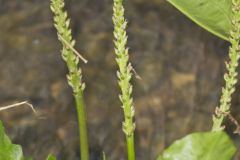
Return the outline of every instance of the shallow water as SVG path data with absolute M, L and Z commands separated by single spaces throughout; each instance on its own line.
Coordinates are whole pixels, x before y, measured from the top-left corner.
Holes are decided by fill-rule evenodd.
M 128 32 L 129 38 L 130 55 L 133 66 L 143 80 L 133 78 L 134 94 L 134 103 L 136 110 L 136 148 L 138 160 L 154 159 L 158 154 L 174 140 L 194 131 L 208 131 L 211 127 L 211 116 L 218 103 L 223 82 L 222 77 L 224 70 L 224 62 L 227 57 L 228 43 L 215 37 L 197 26 L 164 1 L 152 0 L 133 0 L 126 3 L 126 15 L 129 22 Z M 4 122 L 7 131 L 15 143 L 22 144 L 26 155 L 32 155 L 37 160 L 43 160 L 50 151 L 58 156 L 58 160 L 72 160 L 79 159 L 78 132 L 74 104 L 71 91 L 66 82 L 67 69 L 60 56 L 61 47 L 57 40 L 56 33 L 52 23 L 52 15 L 49 8 L 49 0 L 8 1 L 0 0 L 0 96 L 1 106 L 28 99 L 35 107 L 41 117 L 35 116 L 29 108 L 25 107 L 10 110 L 0 113 L 0 119 Z M 82 64 L 84 79 L 87 85 L 85 92 L 85 99 L 88 115 L 90 147 L 92 160 L 97 160 L 104 150 L 109 159 L 126 159 L 124 136 L 121 129 L 122 111 L 118 98 L 119 91 L 116 79 L 116 71 L 117 67 L 114 58 L 112 38 L 112 1 L 86 0 L 70 0 L 66 7 L 70 14 L 74 36 L 77 41 L 77 50 L 83 54 L 89 61 L 88 65 Z M 239 99 L 239 83 L 233 102 L 233 115 L 240 120 Z M 234 128 L 231 123 L 227 121 L 228 125 L 227 131 L 231 134 Z M 236 144 L 240 145 L 239 136 L 233 136 Z

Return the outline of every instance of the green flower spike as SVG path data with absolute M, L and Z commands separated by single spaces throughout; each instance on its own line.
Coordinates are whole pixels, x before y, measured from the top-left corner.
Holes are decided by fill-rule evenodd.
M 120 87 L 121 91 L 121 95 L 119 96 L 123 106 L 122 106 L 124 113 L 124 115 L 123 130 L 126 136 L 128 151 L 128 159 L 130 160 L 135 160 L 134 137 L 135 123 L 133 122 L 134 112 L 133 102 L 132 95 L 132 86 L 130 83 L 132 76 L 131 72 L 132 68 L 130 62 L 129 64 L 129 59 L 128 48 L 126 48 L 127 40 L 127 36 L 126 32 L 127 22 L 124 17 L 124 12 L 123 1 L 121 0 L 114 0 L 113 12 L 114 36 L 115 40 L 114 41 L 115 47 L 116 61 L 119 67 L 119 70 L 117 71 L 118 83 Z
M 54 14 L 54 23 L 56 30 L 57 28 L 58 37 L 63 46 L 62 53 L 62 57 L 65 62 L 66 62 L 69 72 L 67 76 L 68 82 L 68 84 L 72 87 L 76 103 L 76 106 L 78 118 L 80 139 L 80 147 L 81 159 L 84 160 L 88 160 L 89 158 L 88 143 L 87 130 L 86 117 L 84 101 L 83 96 L 83 91 L 85 87 L 85 85 L 82 81 L 82 76 L 81 69 L 78 67 L 79 63 L 79 58 L 83 60 L 84 62 L 88 62 L 74 49 L 75 42 L 72 37 L 71 33 L 71 29 L 69 28 L 70 22 L 70 18 L 69 20 L 67 14 L 64 10 L 64 1 L 62 0 L 51 0 L 51 9 Z
M 231 21 L 232 23 L 232 28 L 230 34 L 230 42 L 232 46 L 230 47 L 229 52 L 229 57 L 230 61 L 226 64 L 227 73 L 225 73 L 224 78 L 225 82 L 225 86 L 222 90 L 222 95 L 220 101 L 220 107 L 216 109 L 216 114 L 213 118 L 213 124 L 212 131 L 219 131 L 223 129 L 222 124 L 225 117 L 230 110 L 231 102 L 231 96 L 234 92 L 235 90 L 235 86 L 237 82 L 237 78 L 238 72 L 237 74 L 238 61 L 240 57 L 240 29 L 240 0 L 232 0 L 232 17 Z

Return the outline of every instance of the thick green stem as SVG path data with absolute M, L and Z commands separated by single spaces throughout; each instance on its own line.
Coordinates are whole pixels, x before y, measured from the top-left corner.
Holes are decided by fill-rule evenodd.
M 132 135 L 127 137 L 127 142 L 128 156 L 128 160 L 135 160 L 135 154 L 134 139 L 134 134 Z
M 89 155 L 88 140 L 87 125 L 86 118 L 86 114 L 83 96 L 83 92 L 82 94 L 81 92 L 79 96 L 75 96 L 76 103 L 76 107 L 78 116 L 78 122 L 80 141 L 81 160 L 89 160 Z

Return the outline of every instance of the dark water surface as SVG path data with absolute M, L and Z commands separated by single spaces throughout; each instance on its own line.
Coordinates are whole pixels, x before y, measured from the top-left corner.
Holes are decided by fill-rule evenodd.
M 215 37 L 197 26 L 167 3 L 160 0 L 133 0 L 125 2 L 126 14 L 129 23 L 128 31 L 129 37 L 130 56 L 133 66 L 143 80 L 133 79 L 134 91 L 134 103 L 136 110 L 136 148 L 138 160 L 153 160 L 166 147 L 174 140 L 194 131 L 208 131 L 211 127 L 211 116 L 218 103 L 223 82 L 224 62 L 227 58 L 228 43 Z M 18 101 L 29 100 L 35 107 L 41 117 L 35 116 L 28 107 L 13 109 L 0 113 L 0 119 L 4 122 L 7 131 L 14 142 L 22 144 L 26 155 L 32 155 L 37 160 L 43 160 L 49 152 L 56 154 L 59 160 L 78 160 L 79 156 L 78 134 L 76 116 L 71 90 L 68 86 L 66 80 L 67 69 L 61 58 L 60 53 L 61 46 L 57 40 L 55 30 L 52 24 L 52 15 L 49 8 L 49 0 L 0 0 L 0 106 L 11 104 Z M 84 77 L 87 87 L 85 91 L 85 98 L 87 109 L 91 152 L 92 160 L 97 160 L 104 150 L 109 160 L 126 160 L 125 140 L 121 129 L 122 111 L 118 98 L 119 91 L 116 79 L 116 71 L 117 67 L 114 58 L 112 37 L 112 0 L 69 0 L 66 7 L 70 14 L 74 37 L 77 41 L 77 48 L 90 62 L 82 65 Z M 233 115 L 240 121 L 240 82 L 237 89 L 233 102 Z M 240 137 L 232 134 L 234 127 L 231 123 L 227 122 L 228 126 L 227 130 L 235 140 L 236 144 L 240 145 Z

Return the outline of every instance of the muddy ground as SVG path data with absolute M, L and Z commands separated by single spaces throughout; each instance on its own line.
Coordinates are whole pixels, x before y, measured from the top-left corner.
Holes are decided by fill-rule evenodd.
M 157 0 L 133 0 L 125 2 L 126 16 L 129 22 L 128 32 L 131 62 L 143 80 L 133 79 L 134 93 L 134 103 L 136 110 L 136 151 L 138 160 L 153 160 L 163 149 L 176 139 L 194 131 L 208 131 L 211 127 L 212 122 L 211 117 L 218 103 L 223 83 L 224 62 L 227 58 L 227 53 L 229 44 L 207 32 L 189 20 L 165 1 Z M 37 160 L 43 160 L 49 152 L 56 154 L 59 160 L 79 160 L 78 134 L 75 108 L 71 90 L 68 86 L 66 80 L 67 69 L 61 58 L 60 53 L 61 46 L 57 40 L 56 33 L 52 23 L 52 15 L 49 8 L 49 0 L 0 0 L 0 105 L 2 106 L 25 100 L 32 103 L 40 116 L 36 116 L 28 107 L 23 107 L 9 110 L 0 113 L 0 118 L 4 123 L 8 133 L 15 143 L 22 144 L 25 155 L 32 155 Z M 113 29 L 111 20 L 112 10 L 112 0 L 69 0 L 66 6 L 72 20 L 70 25 L 73 29 L 73 34 L 77 41 L 77 48 L 89 61 L 88 65 L 82 64 L 84 77 L 87 87 L 85 91 L 85 100 L 87 108 L 91 156 L 91 160 L 98 160 L 104 150 L 109 160 L 122 160 L 126 159 L 124 136 L 121 129 L 122 111 L 118 98 L 119 91 L 116 78 L 116 71 L 117 67 L 114 58 L 112 36 Z M 233 106 L 232 113 L 240 121 L 240 83 L 238 83 L 236 92 L 233 97 Z M 226 122 L 228 131 L 239 147 L 240 137 L 232 134 L 234 127 L 230 122 Z

